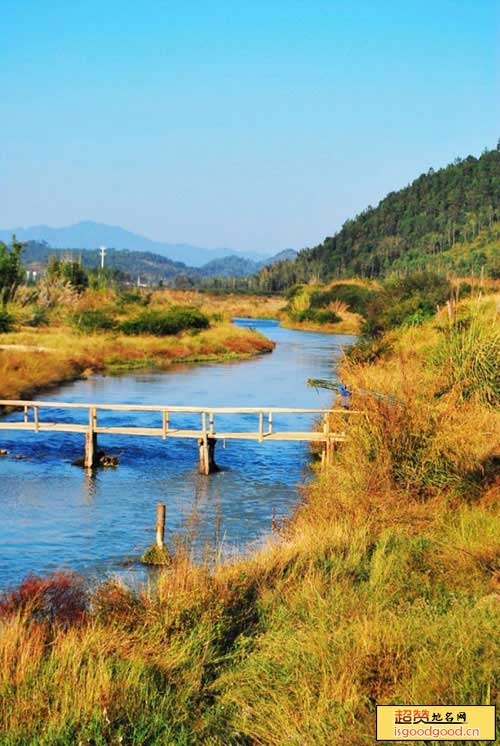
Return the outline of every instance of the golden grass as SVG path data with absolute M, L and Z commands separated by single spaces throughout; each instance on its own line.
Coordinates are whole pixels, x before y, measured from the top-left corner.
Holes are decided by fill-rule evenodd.
M 37 390 L 80 377 L 103 371 L 110 372 L 138 368 L 152 368 L 164 370 L 174 363 L 239 359 L 273 350 L 273 343 L 255 331 L 235 327 L 228 323 L 219 323 L 214 327 L 195 335 L 188 333 L 162 338 L 147 335 L 129 336 L 117 333 L 99 333 L 84 335 L 64 326 L 46 328 L 0 335 L 0 345 L 22 345 L 43 347 L 45 351 L 40 352 L 0 349 L 0 398 L 22 398 L 31 395 Z
M 348 437 L 326 472 L 318 473 L 291 522 L 281 528 L 279 539 L 253 555 L 215 568 L 191 564 L 186 553 L 179 550 L 155 588 L 136 594 L 116 582 L 98 588 L 84 622 L 72 624 L 33 618 L 29 605 L 0 615 L 0 742 L 3 746 L 84 744 L 175 744 L 179 746 L 367 746 L 375 741 L 375 704 L 500 704 L 500 537 L 499 411 L 479 397 L 461 398 L 455 390 L 439 395 L 441 380 L 434 353 L 443 342 L 442 317 L 421 327 L 391 333 L 392 352 L 371 364 L 344 363 L 342 373 L 366 415 L 346 422 Z M 476 309 L 476 320 L 486 330 L 498 322 L 495 300 L 485 298 Z

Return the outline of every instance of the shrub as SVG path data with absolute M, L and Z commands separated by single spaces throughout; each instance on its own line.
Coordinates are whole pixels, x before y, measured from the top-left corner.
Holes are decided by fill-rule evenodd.
M 421 323 L 434 315 L 437 306 L 442 304 L 452 295 L 452 288 L 450 282 L 443 276 L 427 272 L 418 272 L 403 278 L 391 278 L 385 282 L 382 291 L 376 294 L 368 304 L 366 310 L 366 321 L 363 327 L 363 333 L 368 336 L 376 336 L 387 330 L 403 325 L 415 325 Z
M 294 284 L 284 292 L 284 295 L 286 299 L 291 300 L 301 293 L 304 289 L 304 285 L 300 284 Z
M 34 310 L 31 316 L 25 323 L 28 326 L 33 327 L 37 327 L 44 326 L 48 325 L 49 321 L 46 309 L 38 306 Z
M 119 327 L 122 332 L 129 335 L 142 334 L 151 334 L 157 336 L 163 336 L 176 334 L 189 329 L 196 330 L 206 329 L 209 325 L 209 319 L 198 308 L 187 306 L 173 306 L 166 312 L 147 311 L 140 314 L 134 318 L 124 321 Z
M 7 618 L 19 613 L 23 613 L 36 620 L 47 620 L 64 624 L 73 624 L 82 620 L 85 614 L 87 603 L 87 593 L 83 580 L 74 573 L 59 571 L 44 578 L 34 575 L 29 575 L 24 579 L 16 590 L 6 591 L 0 595 L 0 619 Z
M 137 304 L 146 307 L 150 304 L 152 296 L 152 292 L 142 293 L 138 290 L 136 291 L 122 291 L 119 296 L 119 303 L 122 305 Z
M 345 352 L 346 357 L 352 362 L 361 364 L 372 363 L 381 358 L 388 355 L 392 352 L 392 348 L 389 342 L 384 338 L 376 338 L 373 339 L 365 338 L 360 339 L 356 344 L 348 348 Z
M 300 322 L 308 321 L 319 324 L 336 323 L 341 321 L 341 317 L 333 311 L 326 309 L 321 309 L 317 310 L 310 308 L 291 314 L 292 318 Z
M 11 331 L 13 327 L 14 317 L 6 311 L 0 309 L 0 333 L 6 333 Z
M 98 331 L 105 331 L 113 329 L 116 327 L 116 322 L 110 315 L 103 311 L 99 310 L 88 310 L 75 314 L 72 319 L 72 323 L 79 331 L 90 333 Z
M 365 316 L 368 304 L 378 291 L 362 286 L 346 284 L 336 284 L 330 289 L 323 291 L 316 291 L 310 294 L 310 308 L 326 308 L 331 302 L 339 301 L 346 304 L 352 312 Z

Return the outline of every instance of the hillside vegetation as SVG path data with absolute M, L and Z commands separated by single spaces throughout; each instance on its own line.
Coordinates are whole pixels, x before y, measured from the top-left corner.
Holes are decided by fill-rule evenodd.
M 269 290 L 276 290 L 315 278 L 325 281 L 338 277 L 356 276 L 374 278 L 394 272 L 405 273 L 409 271 L 428 269 L 443 271 L 451 269 L 463 274 L 484 272 L 496 278 L 500 271 L 500 230 L 497 225 L 500 218 L 500 146 L 496 149 L 485 152 L 478 158 L 471 156 L 436 171 L 431 169 L 405 188 L 389 194 L 375 207 L 369 207 L 356 217 L 346 222 L 338 233 L 328 238 L 319 246 L 301 251 L 294 262 L 282 262 L 266 268 L 260 274 L 260 286 Z
M 346 430 L 347 438 L 324 473 L 317 473 L 292 521 L 276 529 L 275 541 L 253 555 L 226 565 L 191 565 L 188 545 L 177 543 L 173 565 L 161 573 L 156 586 L 138 593 L 111 581 L 90 592 L 79 578 L 62 573 L 45 579 L 30 578 L 0 600 L 0 741 L 3 746 L 72 746 L 77 743 L 158 746 L 367 746 L 374 742 L 376 703 L 500 704 L 500 483 L 499 478 L 500 406 L 498 297 L 475 292 L 469 299 L 451 303 L 417 326 L 391 326 L 369 360 L 354 354 L 344 360 L 340 374 L 353 393 L 353 405 L 364 415 L 332 420 L 331 427 Z

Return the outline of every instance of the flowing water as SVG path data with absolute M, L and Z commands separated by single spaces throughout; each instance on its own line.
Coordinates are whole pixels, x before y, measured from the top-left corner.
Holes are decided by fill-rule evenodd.
M 269 533 L 273 508 L 278 519 L 291 514 L 299 499 L 299 485 L 307 477 L 308 443 L 228 441 L 225 449 L 220 441 L 216 448 L 216 461 L 223 470 L 208 477 L 199 476 L 197 441 L 123 436 L 99 436 L 99 447 L 109 453 L 122 453 L 118 469 L 98 469 L 91 477 L 70 462 L 84 454 L 82 434 L 12 433 L 5 431 L 0 434 L 0 447 L 8 450 L 10 455 L 0 458 L 0 588 L 15 583 L 30 572 L 44 574 L 62 566 L 92 576 L 124 571 L 124 559 L 132 560 L 127 573 L 133 573 L 138 557 L 154 540 L 155 503 L 167 503 L 167 541 L 173 534 L 193 536 L 194 548 L 216 543 L 225 552 L 248 549 Z M 321 408 L 331 406 L 332 392 L 307 387 L 307 378 L 335 377 L 335 365 L 342 350 L 354 338 L 283 329 L 275 322 L 239 319 L 235 323 L 256 327 L 277 343 L 274 352 L 241 362 L 178 366 L 165 373 L 147 372 L 108 377 L 98 376 L 68 384 L 40 399 L 69 402 L 202 406 L 283 407 Z M 100 413 L 99 424 L 159 426 L 158 414 Z M 233 415 L 229 421 L 216 417 L 216 429 L 257 429 L 256 415 Z M 278 417 L 274 417 L 274 429 L 310 429 L 316 415 Z M 199 416 L 183 415 L 185 427 L 199 427 Z M 51 419 L 63 420 L 67 413 L 51 410 Z M 86 415 L 76 409 L 71 419 L 83 422 Z

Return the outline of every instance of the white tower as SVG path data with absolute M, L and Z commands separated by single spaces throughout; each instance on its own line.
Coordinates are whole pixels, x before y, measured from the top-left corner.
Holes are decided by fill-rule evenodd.
M 101 246 L 99 250 L 100 252 L 101 265 L 101 269 L 105 268 L 104 267 L 105 256 L 106 252 L 106 248 L 105 246 Z

